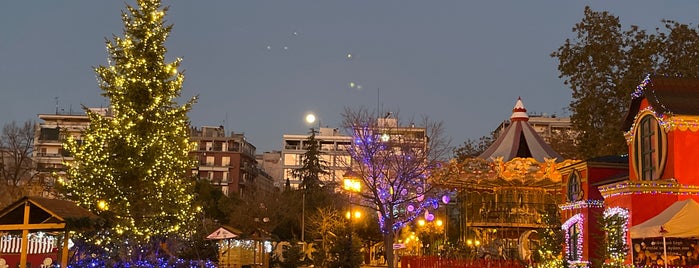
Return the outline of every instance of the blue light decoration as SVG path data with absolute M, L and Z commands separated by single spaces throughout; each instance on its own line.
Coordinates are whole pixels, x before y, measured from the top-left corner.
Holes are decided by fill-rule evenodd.
M 364 200 L 369 200 L 377 210 L 379 227 L 384 234 L 402 229 L 406 225 L 420 217 L 429 209 L 438 209 L 440 199 L 433 196 L 434 194 L 428 182 L 428 177 L 433 167 L 425 161 L 425 149 L 414 150 L 415 140 L 403 142 L 406 137 L 399 127 L 390 128 L 376 125 L 371 119 L 367 122 L 357 123 L 353 129 L 353 143 L 348 150 L 350 157 L 359 164 L 355 171 L 361 175 L 362 182 L 369 196 Z M 393 224 L 387 227 L 387 220 Z M 409 130 L 414 131 L 415 127 Z

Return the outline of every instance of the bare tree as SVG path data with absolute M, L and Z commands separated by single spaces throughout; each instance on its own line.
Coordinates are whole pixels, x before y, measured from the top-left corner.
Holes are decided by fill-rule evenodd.
M 21 125 L 14 121 L 4 125 L 0 134 L 0 183 L 3 185 L 0 188 L 0 207 L 7 205 L 20 197 L 29 193 L 29 187 L 35 175 L 32 158 L 34 138 L 34 123 L 30 120 Z
M 360 205 L 377 212 L 381 231 L 384 238 L 388 267 L 394 267 L 393 243 L 397 235 L 404 226 L 423 214 L 429 215 L 429 210 L 439 205 L 433 187 L 429 182 L 430 173 L 449 153 L 449 141 L 441 136 L 444 131 L 442 122 L 433 122 L 424 117 L 420 125 L 409 121 L 404 127 L 398 119 L 390 113 L 385 116 L 378 116 L 362 108 L 355 110 L 346 108 L 343 114 L 343 128 L 353 136 L 353 141 L 348 150 L 352 160 L 351 169 L 357 179 L 361 181 Z
M 317 237 L 321 238 L 320 252 L 319 256 L 314 256 L 315 265 L 321 267 L 325 267 L 327 262 L 330 260 L 329 252 L 328 248 L 336 235 L 339 227 L 344 225 L 345 222 L 338 211 L 329 207 L 321 207 L 317 208 L 316 212 L 309 217 L 308 225 L 309 223 L 309 230 L 312 230 L 311 234 Z

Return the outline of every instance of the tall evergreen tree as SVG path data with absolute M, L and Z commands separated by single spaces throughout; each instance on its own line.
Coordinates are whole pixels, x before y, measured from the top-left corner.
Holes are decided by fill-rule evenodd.
M 302 160 L 302 167 L 292 171 L 292 175 L 300 179 L 301 181 L 300 188 L 308 190 L 317 190 L 322 184 L 319 176 L 330 174 L 327 170 L 328 163 L 321 158 L 322 154 L 319 141 L 315 139 L 316 133 L 315 129 L 311 129 L 311 133 L 305 143 L 306 151 L 303 155 Z
M 165 25 L 164 16 L 168 9 L 161 7 L 160 0 L 137 0 L 137 7 L 127 6 L 127 11 L 121 12 L 124 25 L 123 37 L 114 36 L 113 40 L 107 40 L 106 45 L 109 55 L 109 65 L 95 68 L 102 94 L 110 100 L 111 114 L 105 115 L 86 109 L 91 124 L 80 137 L 68 139 L 65 145 L 66 149 L 73 154 L 74 160 L 68 171 L 68 180 L 65 185 L 66 197 L 107 220 L 107 229 L 92 241 L 114 257 L 127 261 L 137 259 L 143 259 L 143 255 L 158 252 L 171 253 L 161 245 L 165 237 L 181 236 L 188 230 L 195 213 L 193 183 L 185 172 L 195 164 L 188 154 L 192 146 L 187 136 L 188 120 L 187 114 L 195 99 L 181 105 L 176 102 L 181 92 L 184 75 L 178 69 L 181 59 L 165 62 L 166 48 L 164 44 L 173 25 Z M 152 245 L 153 251 L 143 250 L 148 245 Z

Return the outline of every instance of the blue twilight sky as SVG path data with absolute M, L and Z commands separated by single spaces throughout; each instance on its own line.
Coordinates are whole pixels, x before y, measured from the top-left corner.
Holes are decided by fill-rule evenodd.
M 165 0 L 170 9 L 166 19 L 175 26 L 167 44 L 169 58 L 182 57 L 186 77 L 182 95 L 201 97 L 189 115 L 193 125 L 225 125 L 228 131 L 243 132 L 260 152 L 281 149 L 282 133 L 305 133 L 308 129 L 303 120 L 306 112 L 316 113 L 323 126 L 338 127 L 344 107 L 363 107 L 399 112 L 401 119 L 427 117 L 443 122 L 453 145 L 485 135 L 509 116 L 517 97 L 521 96 L 529 112 L 566 115 L 571 93 L 558 77 L 557 61 L 548 55 L 573 35 L 571 29 L 583 16 L 584 5 L 589 5 L 596 11 L 606 10 L 619 17 L 625 30 L 632 24 L 653 31 L 663 18 L 696 25 L 699 1 L 463 1 L 379 0 L 218 0 Z M 104 39 L 122 33 L 120 14 L 126 1 L 89 0 L 45 1 L 8 1 L 0 9 L 0 124 L 37 118 L 37 114 L 57 111 L 78 111 L 81 105 L 93 107 L 106 106 L 108 102 L 100 94 L 92 67 L 108 63 Z

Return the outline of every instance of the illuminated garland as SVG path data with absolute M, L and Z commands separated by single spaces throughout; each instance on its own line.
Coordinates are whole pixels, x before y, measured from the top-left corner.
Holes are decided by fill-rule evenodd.
M 136 255 L 149 251 L 157 252 L 160 256 L 153 254 L 152 261 L 166 254 L 158 249 L 153 239 L 185 239 L 191 236 L 191 225 L 196 219 L 199 212 L 194 204 L 193 180 L 186 174 L 196 163 L 188 154 L 193 145 L 189 140 L 188 114 L 194 102 L 194 98 L 184 104 L 178 104 L 185 75 L 178 69 L 181 59 L 165 62 L 165 43 L 172 27 L 166 24 L 164 17 L 167 10 L 158 0 L 137 0 L 137 6 L 127 5 L 127 11 L 122 12 L 123 36 L 114 35 L 113 40 L 107 41 L 108 64 L 94 69 L 102 95 L 109 99 L 112 116 L 106 116 L 86 109 L 91 124 L 79 136 L 67 139 L 64 148 L 73 155 L 74 162 L 68 163 L 67 180 L 63 182 L 67 197 L 104 219 L 107 224 L 93 236 L 90 232 L 76 233 L 76 237 L 99 253 L 109 268 L 118 262 L 141 261 Z M 79 255 L 93 255 L 93 252 L 80 252 Z M 138 263 L 137 267 L 150 267 Z
M 628 227 L 629 213 L 627 209 L 617 207 L 613 207 L 605 210 L 603 214 L 602 227 L 605 234 L 606 234 L 605 239 L 607 256 L 606 257 L 611 263 L 605 263 L 604 267 L 617 267 L 622 266 L 628 254 L 628 248 L 626 244 L 628 236 Z
M 584 233 L 584 215 L 580 213 L 573 216 L 563 223 L 561 227 L 565 234 L 566 252 L 567 259 L 568 259 L 570 264 L 576 267 L 588 267 L 589 262 L 582 260 Z M 576 249 L 579 254 L 576 259 L 573 260 L 571 254 L 570 246 L 568 243 L 570 240 L 570 234 L 568 230 L 572 225 L 576 225 L 579 231 L 579 235 L 576 241 Z
M 647 74 L 645 78 L 636 88 L 634 92 L 632 92 L 631 97 L 634 99 L 643 96 L 644 92 L 647 87 L 647 86 L 651 84 L 650 74 Z
M 568 203 L 559 206 L 561 210 L 583 209 L 584 208 L 600 208 L 604 207 L 604 201 L 602 200 L 581 200 L 583 201 L 578 201 L 570 203 Z
M 648 86 L 653 84 L 649 74 L 637 87 L 635 91 L 630 96 L 635 99 L 645 96 L 647 100 L 650 97 L 654 97 L 656 103 L 660 104 L 661 108 L 668 112 L 664 113 L 657 113 L 650 105 L 644 109 L 638 112 L 634 118 L 633 123 L 629 131 L 623 133 L 628 144 L 633 143 L 634 133 L 639 118 L 647 114 L 653 114 L 663 129 L 666 133 L 672 130 L 689 131 L 695 132 L 699 131 L 699 119 L 695 116 L 681 116 L 675 115 L 671 112 L 658 100 L 657 96 L 648 96 L 645 92 Z
M 681 195 L 699 195 L 699 186 L 693 185 L 679 184 L 675 182 L 665 181 L 639 181 L 637 182 L 626 181 L 604 186 L 599 188 L 600 192 L 605 199 L 611 197 L 622 195 L 637 194 L 658 194 Z

